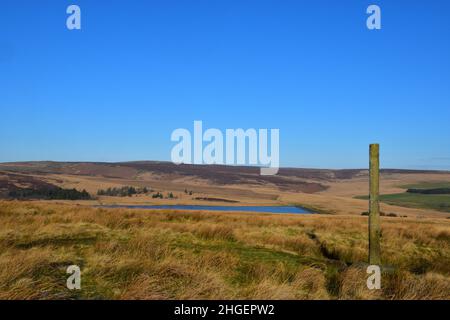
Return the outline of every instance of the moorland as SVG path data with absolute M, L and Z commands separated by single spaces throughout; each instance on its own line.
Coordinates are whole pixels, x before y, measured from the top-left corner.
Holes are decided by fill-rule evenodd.
M 429 190 L 448 187 L 450 172 L 441 171 L 381 170 L 382 276 L 382 290 L 369 291 L 366 286 L 367 248 L 367 210 L 368 170 L 281 169 L 278 176 L 260 176 L 257 168 L 240 167 L 175 165 L 162 162 L 90 163 L 30 162 L 0 164 L 0 264 L 0 299 L 420 299 L 450 299 L 450 213 L 447 206 L 450 195 L 407 192 L 411 189 Z M 100 204 L 206 204 L 211 205 L 297 205 L 312 209 L 316 214 L 271 214 L 239 212 L 152 210 L 95 207 Z M 53 188 L 89 193 L 89 199 L 51 199 L 47 196 L 13 198 L 23 190 L 47 190 Z M 66 287 L 66 267 L 73 264 L 79 265 L 82 271 L 82 290 L 69 291 Z M 416 197 L 427 197 L 425 202 Z

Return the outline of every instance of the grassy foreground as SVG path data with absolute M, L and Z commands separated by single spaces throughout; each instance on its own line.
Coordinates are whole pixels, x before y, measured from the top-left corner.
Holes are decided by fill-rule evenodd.
M 240 299 L 450 299 L 450 219 L 414 219 L 382 217 L 382 256 L 384 264 L 391 267 L 389 272 L 383 273 L 381 290 L 369 291 L 366 287 L 365 262 L 367 258 L 367 217 L 354 216 L 306 215 L 270 215 L 242 213 L 210 213 L 91 208 L 80 206 L 30 202 L 2 201 L 0 205 L 0 299 Z M 66 267 L 74 263 L 81 267 L 81 291 L 69 291 L 66 287 Z

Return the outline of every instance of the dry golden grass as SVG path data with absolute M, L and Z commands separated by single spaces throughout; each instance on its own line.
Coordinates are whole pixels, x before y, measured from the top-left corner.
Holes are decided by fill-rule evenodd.
M 367 218 L 358 216 L 306 215 L 275 215 L 242 213 L 192 212 L 93 208 L 83 206 L 30 202 L 4 201 L 0 204 L 0 299 L 271 299 L 450 299 L 450 219 L 382 218 L 382 263 L 390 269 L 383 273 L 381 291 L 369 291 L 366 286 L 365 262 L 367 258 Z M 66 267 L 72 264 L 80 265 L 82 272 L 82 291 L 69 291 L 66 287 Z

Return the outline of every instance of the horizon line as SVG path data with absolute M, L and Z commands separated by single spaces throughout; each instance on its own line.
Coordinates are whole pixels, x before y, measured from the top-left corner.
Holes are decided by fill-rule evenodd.
M 197 166 L 214 166 L 233 167 L 240 168 L 238 167 L 251 168 L 264 168 L 257 165 L 233 164 L 204 164 L 186 163 L 176 164 L 171 161 L 167 160 L 138 160 L 116 161 L 84 161 L 72 160 L 68 161 L 48 160 L 31 160 L 29 161 L 0 161 L 0 165 L 3 164 L 35 163 L 80 163 L 103 164 L 120 164 L 133 163 L 144 162 L 163 163 L 172 164 L 176 166 L 184 165 Z M 365 168 L 359 167 L 350 168 L 334 167 L 311 167 L 307 166 L 303 167 L 287 166 L 280 166 L 279 169 L 294 169 L 317 170 L 369 170 L 369 167 Z M 395 167 L 384 167 L 380 166 L 380 170 L 393 170 L 416 171 L 446 172 L 450 173 L 450 169 L 429 169 L 417 168 Z

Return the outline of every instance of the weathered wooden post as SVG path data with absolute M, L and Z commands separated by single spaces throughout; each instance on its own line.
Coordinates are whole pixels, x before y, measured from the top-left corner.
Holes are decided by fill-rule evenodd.
M 381 233 L 380 224 L 379 199 L 379 144 L 370 144 L 370 174 L 369 183 L 370 187 L 369 204 L 369 265 L 381 265 L 380 250 L 380 237 Z

